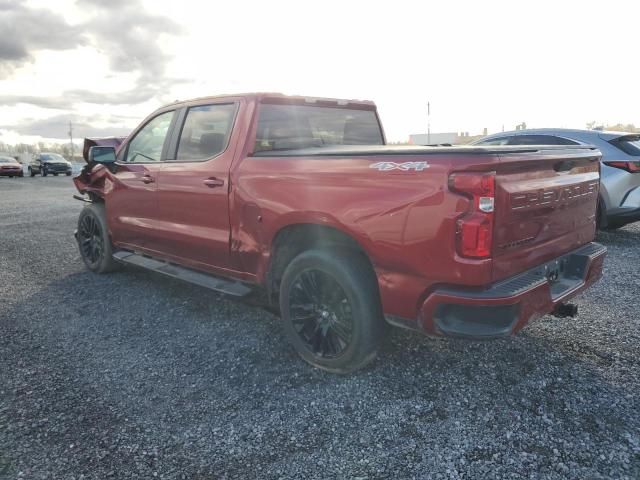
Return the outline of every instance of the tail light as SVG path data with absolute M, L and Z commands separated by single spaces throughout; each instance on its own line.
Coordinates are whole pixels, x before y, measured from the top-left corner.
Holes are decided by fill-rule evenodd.
M 473 200 L 469 211 L 457 220 L 457 231 L 456 229 L 458 253 L 464 257 L 477 258 L 486 258 L 491 256 L 494 216 L 495 190 L 495 172 L 487 173 L 465 173 L 453 173 L 449 178 L 449 186 L 451 190 L 461 193 Z
M 611 167 L 622 169 L 631 173 L 635 173 L 640 172 L 640 161 L 633 161 L 629 162 L 621 161 L 611 161 L 607 162 L 603 162 L 607 165 Z

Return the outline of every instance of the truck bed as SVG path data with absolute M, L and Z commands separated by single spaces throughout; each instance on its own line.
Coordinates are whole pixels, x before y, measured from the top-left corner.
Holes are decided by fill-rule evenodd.
M 560 146 L 455 146 L 448 147 L 444 146 L 433 147 L 427 146 L 382 145 L 378 146 L 360 145 L 313 147 L 306 148 L 282 150 L 268 150 L 256 152 L 252 156 L 261 157 L 268 157 L 275 156 L 284 157 L 307 156 L 354 156 L 405 155 L 409 156 L 424 155 L 436 155 L 449 154 L 453 155 L 494 154 L 502 155 L 516 153 L 531 153 L 541 151 L 596 151 L 596 148 L 582 145 Z

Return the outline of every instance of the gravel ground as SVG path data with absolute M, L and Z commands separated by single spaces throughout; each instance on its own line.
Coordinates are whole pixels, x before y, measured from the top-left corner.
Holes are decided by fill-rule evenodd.
M 640 224 L 598 236 L 610 249 L 604 280 L 577 300 L 582 314 L 568 321 L 545 317 L 514 338 L 490 342 L 431 340 L 400 330 L 391 332 L 389 346 L 371 368 L 349 377 L 334 376 L 308 367 L 285 344 L 276 318 L 262 310 L 177 281 L 131 269 L 101 277 L 85 271 L 71 235 L 82 204 L 72 199 L 73 188 L 69 177 L 0 179 L 0 478 L 59 479 L 359 478 L 577 478 L 640 478 L 640 404 L 638 292 Z

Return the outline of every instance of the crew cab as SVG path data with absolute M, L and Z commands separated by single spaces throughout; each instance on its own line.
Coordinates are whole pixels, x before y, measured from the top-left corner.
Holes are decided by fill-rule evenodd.
M 152 113 L 117 147 L 94 140 L 85 149 L 87 165 L 74 181 L 87 205 L 80 214 L 76 236 L 83 261 L 90 270 L 102 274 L 128 263 L 236 296 L 264 293 L 265 301 L 280 312 L 284 332 L 299 355 L 313 365 L 339 374 L 355 370 L 374 360 L 389 324 L 413 329 L 430 335 L 493 338 L 516 334 L 530 321 L 545 314 L 574 315 L 577 308 L 567 302 L 601 277 L 606 248 L 594 242 L 600 151 L 589 146 L 449 147 L 388 146 L 373 102 L 284 96 L 279 94 L 246 94 L 203 98 L 168 105 Z

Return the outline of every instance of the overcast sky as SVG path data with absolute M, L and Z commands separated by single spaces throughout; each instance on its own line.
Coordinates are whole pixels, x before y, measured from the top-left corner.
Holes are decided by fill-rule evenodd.
M 66 137 L 70 120 L 78 137 L 125 134 L 156 107 L 178 99 L 246 91 L 273 91 L 302 95 L 370 99 L 377 103 L 389 140 L 406 140 L 409 134 L 426 131 L 426 103 L 431 102 L 431 132 L 460 131 L 480 133 L 485 126 L 492 133 L 524 121 L 531 127 L 559 126 L 583 128 L 588 121 L 640 124 L 640 64 L 638 58 L 640 11 L 639 1 L 401 1 L 324 1 L 70 0 L 0 0 L 0 141 L 7 143 Z

